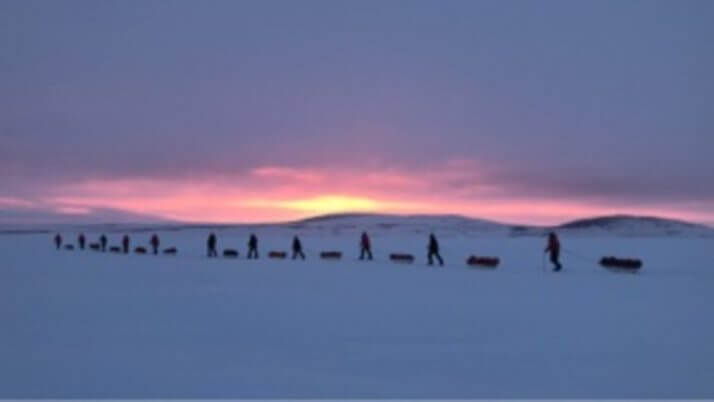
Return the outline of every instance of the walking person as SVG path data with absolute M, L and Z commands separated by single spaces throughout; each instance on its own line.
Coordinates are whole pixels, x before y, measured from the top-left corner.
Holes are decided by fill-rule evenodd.
M 104 252 L 106 251 L 107 242 L 107 238 L 103 233 L 100 237 L 100 241 L 101 251 Z
M 303 261 L 304 259 L 305 261 L 305 256 L 302 249 L 302 245 L 300 240 L 299 240 L 298 236 L 294 236 L 293 242 L 292 245 L 293 254 L 292 259 L 295 260 L 299 255 Z
M 154 256 L 158 254 L 159 243 L 160 244 L 159 238 L 157 234 L 153 234 L 150 240 L 150 243 L 153 249 Z
M 554 267 L 553 271 L 558 272 L 562 269 L 562 265 L 559 260 L 560 252 L 561 247 L 560 242 L 557 236 L 554 232 L 550 232 L 548 236 L 548 241 L 546 249 L 545 247 L 545 252 L 550 254 L 550 260 Z
M 435 236 L 432 232 L 429 237 L 428 250 L 428 265 L 433 265 L 433 259 L 435 256 L 438 261 L 440 266 L 443 266 L 443 260 L 439 252 L 439 245 Z
M 372 260 L 373 258 L 371 250 L 371 246 L 370 239 L 367 233 L 363 232 L 361 236 L 360 243 L 360 255 L 359 259 L 364 261 L 365 255 L 366 255 L 369 260 Z
M 207 242 L 207 253 L 209 258 L 218 256 L 216 249 L 217 239 L 216 240 L 216 235 L 214 233 L 210 233 Z
M 124 235 L 122 239 L 122 245 L 124 255 L 129 253 L 130 240 L 128 235 Z
M 80 233 L 78 237 L 78 243 L 81 250 L 83 250 L 85 249 L 86 239 L 84 234 L 82 233 Z
M 252 233 L 251 234 L 248 243 L 248 251 L 247 258 L 249 259 L 253 259 L 253 258 L 257 259 L 259 258 L 258 249 L 258 240 L 256 235 Z
M 57 233 L 54 238 L 54 243 L 55 245 L 57 250 L 59 250 L 61 248 L 62 244 L 62 236 L 58 233 Z

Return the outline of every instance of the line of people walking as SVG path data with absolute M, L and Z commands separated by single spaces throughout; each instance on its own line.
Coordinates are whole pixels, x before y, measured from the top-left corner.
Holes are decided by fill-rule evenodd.
M 557 235 L 552 232 L 548 234 L 547 244 L 544 251 L 549 254 L 549 259 L 553 266 L 553 271 L 558 272 L 562 270 L 560 258 L 561 245 Z M 440 252 L 439 243 L 435 235 L 430 233 L 427 245 L 427 262 L 429 266 L 434 265 L 435 260 L 441 267 L 445 264 Z M 362 232 L 359 243 L 359 260 L 373 260 L 373 256 L 370 237 L 366 232 Z M 258 239 L 255 234 L 251 233 L 247 244 L 248 248 L 247 259 L 259 259 Z M 294 236 L 292 242 L 292 259 L 306 259 L 301 240 L 298 236 Z M 217 237 L 214 233 L 210 233 L 207 240 L 207 257 L 212 258 L 218 258 L 217 243 Z M 108 239 L 103 233 L 99 238 L 99 243 L 93 243 L 89 247 L 106 252 Z M 149 241 L 154 255 L 159 254 L 160 240 L 157 234 L 153 234 Z M 121 251 L 125 254 L 130 253 L 130 236 L 125 234 L 121 241 Z M 77 244 L 81 250 L 85 250 L 87 240 L 84 234 L 80 233 L 77 239 Z M 61 249 L 63 245 L 63 238 L 58 232 L 53 239 L 57 250 Z
M 441 266 L 445 265 L 439 251 L 439 244 L 434 234 L 430 234 L 427 248 L 428 250 L 427 257 L 429 265 L 433 265 L 435 258 Z M 366 232 L 361 233 L 359 245 L 360 251 L 359 260 L 373 260 L 373 256 L 370 237 Z M 258 237 L 254 234 L 250 234 L 249 239 L 247 244 L 248 248 L 247 259 L 259 259 L 258 244 Z M 298 236 L 294 236 L 292 242 L 292 260 L 299 258 L 305 260 L 306 258 L 301 240 Z M 217 237 L 214 233 L 210 233 L 207 239 L 207 258 L 216 258 L 219 256 L 217 248 Z
M 100 251 L 105 252 L 107 251 L 108 238 L 105 234 L 101 234 L 97 243 L 89 244 L 90 248 Z M 157 255 L 159 253 L 160 241 L 158 234 L 153 234 L 149 240 L 149 244 L 152 248 L 153 254 Z M 126 233 L 121 240 L 121 246 L 120 250 L 125 254 L 130 253 L 130 237 Z M 74 247 L 70 244 L 63 244 L 64 239 L 58 232 L 54 237 L 54 243 L 57 250 L 61 249 L 64 245 L 67 247 Z M 87 245 L 87 239 L 84 233 L 80 233 L 77 238 L 77 244 L 80 250 L 84 250 Z
M 258 239 L 255 234 L 251 234 L 247 244 L 248 248 L 247 259 L 259 259 L 258 243 Z M 215 233 L 210 233 L 207 240 L 207 256 L 210 258 L 218 258 L 217 243 L 217 238 Z M 292 259 L 296 259 L 299 257 L 303 260 L 307 259 L 303 250 L 302 243 L 298 236 L 294 236 L 292 243 Z
M 545 252 L 550 254 L 550 260 L 554 267 L 553 271 L 557 272 L 563 269 L 560 260 L 560 243 L 556 234 L 552 232 L 548 236 L 548 240 Z M 433 266 L 436 260 L 440 266 L 444 266 L 444 261 L 440 253 L 440 248 L 439 243 L 435 235 L 432 232 L 429 236 L 427 247 L 427 262 L 429 266 Z M 359 260 L 373 260 L 373 256 L 370 237 L 365 231 L 361 233 L 359 245 L 360 251 L 359 256 Z M 249 234 L 247 259 L 259 259 L 258 244 L 258 237 L 254 234 Z M 292 260 L 299 258 L 303 260 L 307 259 L 303 250 L 302 242 L 298 236 L 294 236 L 292 242 Z M 209 258 L 218 257 L 217 246 L 217 238 L 214 233 L 210 233 L 207 242 L 207 254 Z

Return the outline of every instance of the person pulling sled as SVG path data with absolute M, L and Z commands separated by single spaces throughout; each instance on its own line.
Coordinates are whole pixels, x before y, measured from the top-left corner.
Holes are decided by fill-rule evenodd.
M 156 255 L 158 254 L 158 251 L 160 243 L 159 238 L 157 234 L 153 234 L 150 240 L 150 243 L 153 249 L 153 254 Z
M 129 253 L 130 240 L 128 235 L 124 235 L 122 241 L 122 245 L 124 255 Z
M 248 245 L 248 251 L 247 258 L 249 259 L 253 259 L 253 258 L 257 259 L 259 258 L 258 249 L 258 240 L 256 235 L 255 234 L 251 234 L 249 238 Z
M 361 250 L 359 259 L 364 261 L 365 255 L 366 255 L 369 260 L 373 260 L 373 256 L 371 250 L 371 246 L 370 239 L 367 233 L 363 232 L 361 236 L 360 245 Z
M 292 259 L 295 260 L 299 255 L 303 261 L 304 259 L 305 261 L 305 256 L 303 252 L 301 241 L 299 240 L 298 236 L 295 236 L 293 240 L 292 248 L 293 252 Z
M 108 240 L 106 236 L 103 233 L 100 237 L 100 241 L 101 251 L 104 252 L 106 251 L 106 248 Z
M 562 265 L 559 260 L 561 246 L 559 240 L 557 236 L 554 232 L 550 232 L 548 236 L 548 241 L 546 249 L 545 247 L 545 252 L 550 254 L 550 260 L 554 267 L 553 271 L 558 272 L 562 269 Z
M 216 240 L 216 235 L 214 233 L 210 233 L 207 242 L 207 254 L 209 258 L 218 256 L 216 249 L 217 239 Z
M 439 245 L 435 236 L 432 232 L 429 237 L 428 250 L 428 264 L 429 266 L 433 265 L 433 259 L 435 256 L 438 261 L 440 266 L 444 266 L 443 260 L 439 252 Z

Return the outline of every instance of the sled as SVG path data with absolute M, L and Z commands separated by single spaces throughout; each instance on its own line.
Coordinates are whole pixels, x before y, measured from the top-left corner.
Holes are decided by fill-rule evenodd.
M 226 258 L 238 258 L 239 254 L 237 250 L 231 249 L 225 249 L 223 252 L 223 257 Z
M 399 263 L 403 263 L 410 264 L 414 262 L 414 256 L 410 254 L 406 254 L 394 253 L 389 255 L 389 257 L 391 261 Z
M 468 258 L 466 262 L 470 267 L 479 268 L 497 268 L 500 263 L 500 259 L 497 257 L 480 257 L 471 255 L 473 256 Z
M 167 248 L 163 250 L 163 254 L 168 255 L 176 255 L 177 253 L 177 249 L 174 247 L 170 247 L 172 248 Z
M 342 258 L 342 253 L 338 251 L 326 251 L 320 253 L 320 259 L 338 260 Z
M 68 244 L 64 246 L 64 249 L 67 250 L 71 251 L 75 249 L 74 245 Z
M 121 252 L 121 248 L 116 246 L 113 246 L 109 248 L 109 251 L 112 253 L 119 253 Z
M 274 259 L 284 259 L 287 257 L 287 253 L 282 251 L 270 251 L 268 255 L 269 258 Z
M 90 249 L 95 251 L 99 251 L 101 247 L 100 248 L 100 244 L 96 243 L 90 243 L 89 246 Z
M 136 247 L 134 250 L 136 254 L 146 254 L 147 252 L 146 248 L 144 247 L 138 246 L 140 247 Z
M 600 261 L 600 265 L 605 268 L 611 270 L 615 271 L 636 272 L 640 270 L 643 266 L 643 262 L 639 259 L 625 258 L 621 258 L 609 256 L 610 257 L 603 257 Z

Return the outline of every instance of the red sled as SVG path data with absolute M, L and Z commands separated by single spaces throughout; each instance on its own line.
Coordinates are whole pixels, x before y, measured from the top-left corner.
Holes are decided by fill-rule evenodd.
M 287 257 L 287 253 L 282 251 L 270 251 L 268 255 L 269 258 L 274 259 L 284 259 Z

